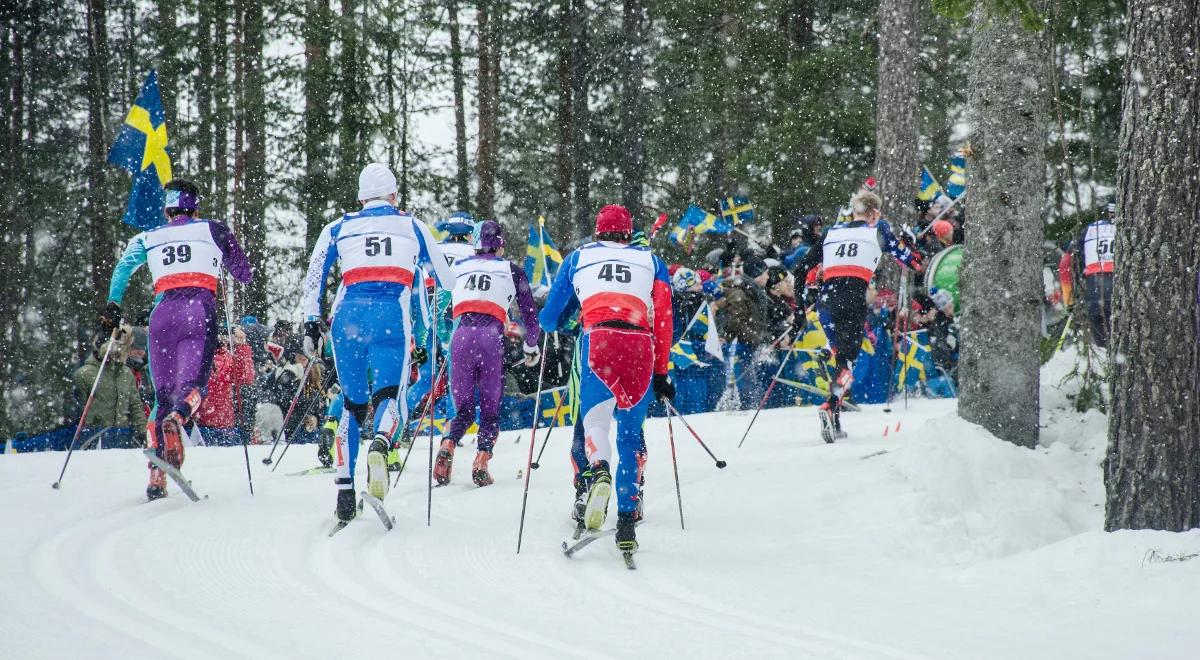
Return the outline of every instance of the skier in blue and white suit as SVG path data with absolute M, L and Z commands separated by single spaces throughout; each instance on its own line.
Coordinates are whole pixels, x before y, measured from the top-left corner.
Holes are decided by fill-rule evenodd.
M 338 491 L 336 514 L 342 522 L 354 518 L 356 506 L 354 475 L 360 425 L 364 424 L 369 406 L 374 405 L 374 438 L 368 450 L 368 492 L 382 500 L 388 491 L 387 452 L 392 438 L 407 416 L 400 389 L 408 370 L 408 345 L 412 324 L 408 314 L 417 265 L 424 265 L 442 287 L 453 286 L 454 278 L 426 225 L 397 208 L 396 177 L 385 164 L 371 163 L 359 175 L 358 199 L 363 208 L 327 225 L 316 240 L 306 277 L 303 304 L 306 349 L 311 351 L 322 334 L 321 305 L 327 276 L 335 264 L 340 267 L 342 294 L 332 314 L 331 334 L 335 365 L 344 400 L 344 408 L 335 438 L 336 483 Z

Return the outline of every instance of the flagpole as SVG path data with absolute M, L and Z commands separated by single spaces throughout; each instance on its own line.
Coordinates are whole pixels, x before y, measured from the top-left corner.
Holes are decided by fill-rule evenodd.
M 541 259 L 543 268 L 542 275 L 542 279 L 550 280 L 548 269 L 548 263 L 546 258 L 546 254 L 544 230 L 544 215 L 539 215 L 538 220 L 539 242 L 539 255 Z

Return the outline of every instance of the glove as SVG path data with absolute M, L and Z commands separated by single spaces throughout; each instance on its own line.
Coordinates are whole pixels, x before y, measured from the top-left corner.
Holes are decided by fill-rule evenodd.
M 323 334 L 323 324 L 318 320 L 305 321 L 304 328 L 304 333 L 303 350 L 307 355 L 312 356 L 317 353 L 317 346 Z
M 413 365 L 424 365 L 428 360 L 428 351 L 424 347 L 416 346 L 411 353 L 412 361 Z
M 539 347 L 536 345 L 531 346 L 523 343 L 522 346 L 525 357 L 524 362 L 525 366 L 532 367 L 537 365 L 541 358 L 541 353 Z
M 652 385 L 655 398 L 673 400 L 675 393 L 675 386 L 669 380 L 667 375 L 663 374 L 654 374 Z
M 104 309 L 99 316 L 99 324 L 105 330 L 110 332 L 114 329 L 119 326 L 122 320 L 122 311 L 120 306 L 116 302 L 109 301 Z

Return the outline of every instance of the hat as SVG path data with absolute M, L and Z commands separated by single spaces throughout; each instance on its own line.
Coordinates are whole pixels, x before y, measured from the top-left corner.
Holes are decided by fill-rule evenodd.
M 747 276 L 753 279 L 758 277 L 764 273 L 768 267 L 764 260 L 756 256 L 752 256 L 744 262 L 742 268 L 742 272 Z
M 475 228 L 475 221 L 469 212 L 459 211 L 450 215 L 449 218 L 436 224 L 436 229 L 451 236 L 466 236 L 472 234 Z
M 601 209 L 596 218 L 595 229 L 595 234 L 608 233 L 625 233 L 632 234 L 633 228 L 632 218 L 628 210 L 619 205 L 607 205 Z
M 382 198 L 397 192 L 397 182 L 395 176 L 387 165 L 375 162 L 364 167 L 359 176 L 357 199 L 363 201 Z
M 686 291 L 701 283 L 699 275 L 694 271 L 685 267 L 679 267 L 676 271 L 672 278 L 672 286 L 675 291 Z
M 474 247 L 477 252 L 496 252 L 504 246 L 503 229 L 495 220 L 486 220 L 481 223 L 474 229 L 473 240 Z
M 199 195 L 190 190 L 168 189 L 164 191 L 164 209 L 168 211 L 174 210 L 185 211 L 195 211 L 198 207 Z
M 946 220 L 939 219 L 930 225 L 930 229 L 939 239 L 946 240 L 953 236 L 954 228 L 952 223 Z
M 954 301 L 951 293 L 945 290 L 934 287 L 930 289 L 930 297 L 937 309 L 944 310 L 948 307 L 952 307 Z
M 788 272 L 786 269 L 776 266 L 772 266 L 767 269 L 767 282 L 765 287 L 768 291 L 781 281 L 785 280 L 788 276 Z

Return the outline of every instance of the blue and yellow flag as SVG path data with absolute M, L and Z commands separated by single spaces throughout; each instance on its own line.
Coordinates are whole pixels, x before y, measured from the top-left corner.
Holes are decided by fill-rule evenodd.
M 753 222 L 756 218 L 755 207 L 747 198 L 739 196 L 730 196 L 720 200 L 720 209 L 722 220 L 732 226 L 736 226 L 746 222 Z
M 950 159 L 950 174 L 946 191 L 949 196 L 953 198 L 957 198 L 965 191 L 966 183 L 966 152 L 963 148 L 953 154 Z
M 923 201 L 932 201 L 942 190 L 940 185 L 926 167 L 922 165 L 920 177 L 920 185 L 917 199 Z
M 164 112 L 156 72 L 152 70 L 145 81 L 108 154 L 107 162 L 132 172 L 132 186 L 123 222 L 144 231 L 162 224 L 166 219 L 163 213 L 164 186 L 172 177 L 171 160 L 166 150 L 168 138 Z
M 543 426 L 574 426 L 574 408 L 572 404 L 569 386 L 563 386 L 542 393 L 540 408 Z
M 678 245 L 685 245 L 690 238 L 693 232 L 702 233 L 697 227 L 703 224 L 707 224 L 717 219 L 714 215 L 703 210 L 698 205 L 692 204 L 685 211 L 668 235 L 669 240 Z
M 930 351 L 927 332 L 923 329 L 906 333 L 900 338 L 897 371 L 897 389 L 904 387 L 906 383 L 921 382 L 926 382 L 930 373 L 935 370 Z
M 669 367 L 672 369 L 685 369 L 695 366 L 708 366 L 701 361 L 696 353 L 694 343 L 690 340 L 686 339 L 682 339 L 670 349 L 670 358 Z
M 524 270 L 531 287 L 550 286 L 564 260 L 545 228 L 545 218 L 540 215 L 535 223 L 530 223 L 526 256 L 524 264 Z

